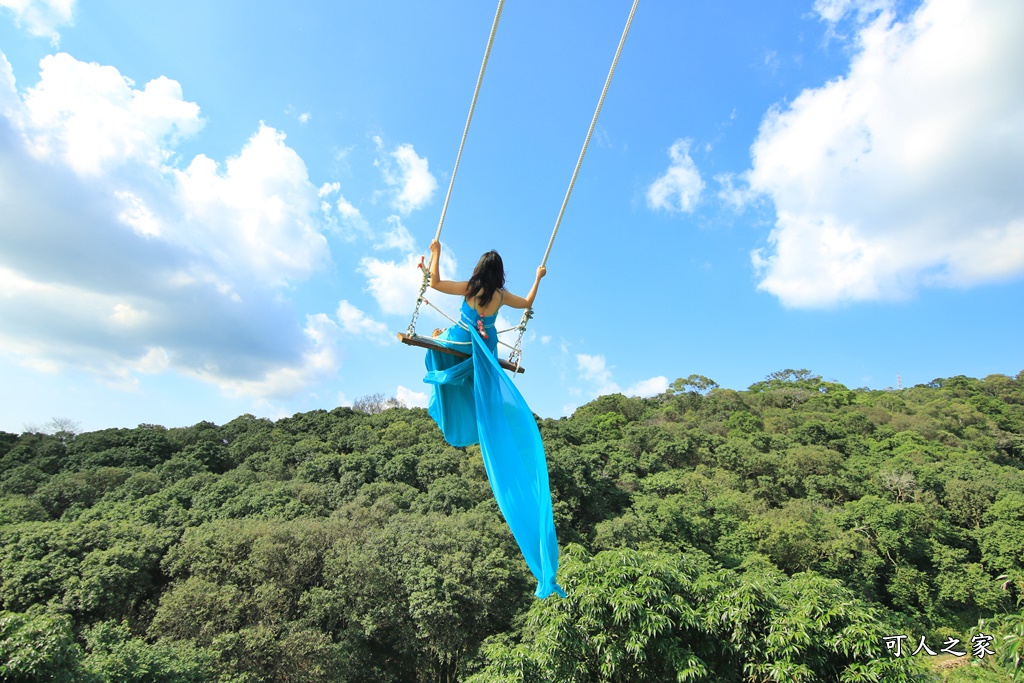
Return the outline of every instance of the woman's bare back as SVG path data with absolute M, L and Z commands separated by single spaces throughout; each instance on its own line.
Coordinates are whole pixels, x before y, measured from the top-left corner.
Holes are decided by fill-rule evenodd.
M 474 300 L 465 299 L 469 306 L 482 317 L 488 317 L 496 314 L 503 304 L 506 291 L 503 289 L 495 292 L 485 306 L 480 306 L 480 296 L 474 297 Z

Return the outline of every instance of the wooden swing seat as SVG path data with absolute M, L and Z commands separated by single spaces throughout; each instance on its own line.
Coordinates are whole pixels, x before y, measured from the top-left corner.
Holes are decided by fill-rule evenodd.
M 398 333 L 397 336 L 400 341 L 405 344 L 432 350 L 452 355 L 461 358 L 469 358 L 471 355 L 451 348 L 438 342 L 432 338 L 415 335 L 408 335 L 404 333 Z M 521 366 L 517 367 L 506 360 L 498 359 L 499 365 L 504 369 L 511 372 L 525 373 L 525 369 Z

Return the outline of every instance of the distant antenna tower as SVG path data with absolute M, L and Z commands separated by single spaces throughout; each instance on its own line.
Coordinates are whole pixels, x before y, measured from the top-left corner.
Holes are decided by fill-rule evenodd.
M 900 374 L 898 372 L 897 377 L 897 389 L 900 390 L 902 389 L 901 378 Z

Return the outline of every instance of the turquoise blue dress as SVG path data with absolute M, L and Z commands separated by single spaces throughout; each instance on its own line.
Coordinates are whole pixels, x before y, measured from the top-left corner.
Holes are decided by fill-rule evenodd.
M 547 466 L 543 444 L 532 411 L 497 361 L 497 331 L 494 325 L 496 315 L 481 317 L 464 299 L 461 311 L 461 320 L 469 329 L 456 325 L 449 328 L 435 340 L 441 342 L 471 342 L 467 344 L 447 344 L 452 348 L 472 355 L 468 360 L 432 350 L 427 350 L 425 382 L 433 385 L 428 410 L 450 444 L 459 447 L 480 443 L 485 467 L 496 501 L 518 544 L 530 570 L 539 582 L 535 595 L 543 599 L 553 592 L 565 598 L 565 592 L 554 582 L 558 564 L 558 545 L 554 525 Z M 486 339 L 478 331 L 482 327 Z

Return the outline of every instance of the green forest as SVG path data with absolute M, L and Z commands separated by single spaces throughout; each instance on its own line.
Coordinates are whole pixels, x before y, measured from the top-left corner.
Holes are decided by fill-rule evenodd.
M 805 370 L 782 370 L 739 392 L 700 375 L 680 378 L 656 398 L 602 396 L 563 419 L 537 419 L 546 449 L 561 554 L 559 580 L 569 597 L 533 598 L 533 579 L 493 499 L 478 449 L 448 446 L 426 411 L 377 395 L 348 406 L 273 421 L 245 415 L 219 426 L 208 421 L 180 429 L 147 424 L 130 429 L 0 432 L 0 681 L 188 683 L 623 682 L 1024 681 L 1024 375 L 947 378 L 900 390 L 851 389 Z

